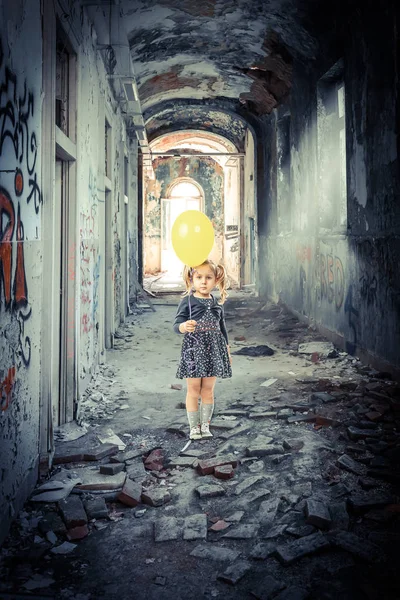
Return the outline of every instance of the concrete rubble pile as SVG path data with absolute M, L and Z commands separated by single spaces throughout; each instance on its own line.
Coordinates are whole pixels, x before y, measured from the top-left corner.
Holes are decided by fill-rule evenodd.
M 310 597 L 310 587 L 289 575 L 291 567 L 305 558 L 317 556 L 332 562 L 328 576 L 339 598 L 341 574 L 361 564 L 372 569 L 386 564 L 392 545 L 400 543 L 398 486 L 400 479 L 400 387 L 385 374 L 374 371 L 326 342 L 311 342 L 301 324 L 290 323 L 280 332 L 304 331 L 302 343 L 289 344 L 288 352 L 306 355 L 306 361 L 318 367 L 314 377 L 295 376 L 292 385 L 266 387 L 262 398 L 241 398 L 215 414 L 211 424 L 214 438 L 196 443 L 187 443 L 187 426 L 183 419 L 170 424 L 156 436 L 148 435 L 144 444 L 136 434 L 116 435 L 112 430 L 103 438 L 87 426 L 82 437 L 58 443 L 54 459 L 55 469 L 51 479 L 39 486 L 16 522 L 19 545 L 11 543 L 2 550 L 2 570 L 7 574 L 23 546 L 39 557 L 62 555 L 73 556 L 79 544 L 90 535 L 129 520 L 129 536 L 152 548 L 167 542 L 192 542 L 187 552 L 202 563 L 217 566 L 216 583 L 244 587 L 256 599 L 299 600 Z M 96 418 L 107 418 L 108 408 L 105 400 L 115 373 L 103 366 L 81 407 L 84 422 L 94 419 L 91 402 L 96 404 Z M 16 575 L 16 584 L 27 590 L 49 587 L 54 578 L 28 568 Z M 278 328 L 280 313 L 276 309 L 273 321 L 266 320 L 266 328 Z M 168 578 L 155 572 L 155 585 L 168 586 Z M 119 409 L 123 409 L 124 398 L 120 398 Z M 247 343 L 237 339 L 237 347 Z M 271 565 L 267 573 L 262 566 Z

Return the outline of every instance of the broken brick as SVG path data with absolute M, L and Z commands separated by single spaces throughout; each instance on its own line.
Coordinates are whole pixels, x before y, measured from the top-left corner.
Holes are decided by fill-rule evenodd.
M 85 509 L 89 518 L 89 519 L 93 519 L 106 518 L 108 515 L 108 509 L 104 498 L 100 497 L 90 498 L 85 501 L 84 502 Z
M 160 471 L 163 469 L 164 455 L 163 451 L 160 449 L 154 449 L 145 460 L 144 463 L 145 468 L 152 471 Z
M 208 498 L 220 496 L 225 495 L 226 491 L 225 490 L 222 486 L 218 485 L 202 485 L 198 487 L 197 486 L 196 490 L 200 498 Z
M 121 492 L 120 492 L 118 496 L 118 500 L 122 503 L 132 507 L 136 506 L 141 503 L 142 486 L 138 483 L 131 480 L 127 478 Z
M 244 560 L 240 560 L 228 566 L 226 570 L 221 574 L 217 576 L 217 579 L 224 582 L 229 584 L 234 585 L 251 569 L 251 565 L 248 561 Z
M 88 535 L 89 534 L 89 530 L 87 525 L 80 525 L 82 526 L 75 527 L 67 531 L 67 536 L 66 536 L 69 541 L 82 539 Z
M 171 498 L 170 493 L 166 490 L 160 487 L 156 488 L 153 488 L 142 493 L 142 502 L 151 506 L 157 507 L 169 502 Z
M 366 471 L 365 466 L 354 460 L 350 457 L 345 454 L 338 458 L 337 463 L 340 467 L 348 471 L 357 475 L 365 475 Z
M 75 495 L 70 495 L 67 499 L 61 500 L 58 504 L 60 510 L 68 529 L 69 529 L 87 524 L 88 520 L 83 504 L 79 496 Z
M 109 443 L 106 443 L 94 448 L 84 452 L 84 460 L 89 461 L 97 461 L 108 456 L 114 455 L 118 453 L 119 449 L 118 445 Z
M 316 527 L 320 529 L 329 529 L 331 522 L 331 518 L 328 509 L 322 502 L 315 500 L 309 497 L 306 501 L 306 507 L 307 523 Z
M 234 475 L 234 470 L 231 464 L 227 464 L 229 465 L 222 465 L 215 467 L 214 472 L 214 476 L 219 479 L 226 480 L 232 478 Z
M 293 439 L 291 440 L 284 440 L 283 443 L 283 448 L 287 450 L 294 451 L 298 451 L 303 448 L 304 444 L 304 441 L 297 439 Z
M 277 547 L 276 551 L 278 558 L 283 564 L 287 565 L 292 563 L 307 555 L 315 553 L 329 547 L 331 542 L 323 535 L 319 532 L 296 540 L 287 544 Z
M 126 466 L 122 463 L 109 463 L 111 464 L 101 465 L 100 468 L 100 472 L 101 474 L 110 475 L 114 475 L 119 473 L 123 471 L 125 467 Z
M 226 456 L 222 456 L 205 460 L 200 460 L 198 466 L 198 470 L 200 471 L 201 475 L 205 475 L 213 473 L 215 468 L 216 467 L 229 464 L 233 467 L 236 467 L 238 463 L 238 459 L 233 456 L 228 455 Z

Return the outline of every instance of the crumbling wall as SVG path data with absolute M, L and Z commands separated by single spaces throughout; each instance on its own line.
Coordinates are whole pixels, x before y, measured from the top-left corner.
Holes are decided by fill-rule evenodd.
M 42 53 L 40 3 L 16 1 L 12 6 L 8 3 L 0 4 L 0 405 L 0 544 L 9 524 L 32 489 L 37 477 L 41 356 L 40 334 L 41 330 L 42 273 L 42 237 L 41 218 L 44 209 L 41 182 L 41 156 L 39 151 L 41 135 L 41 68 Z
M 400 321 L 400 283 L 396 274 L 400 258 L 400 218 L 398 164 L 399 142 L 396 127 L 400 105 L 391 87 L 398 76 L 396 62 L 396 33 L 393 24 L 384 11 L 374 15 L 358 15 L 349 44 L 342 55 L 337 54 L 317 72 L 306 72 L 296 65 L 290 103 L 286 106 L 290 120 L 290 177 L 283 175 L 278 160 L 277 186 L 270 185 L 268 201 L 273 205 L 285 201 L 288 213 L 284 229 L 272 213 L 265 242 L 264 264 L 260 270 L 264 293 L 281 300 L 294 310 L 313 321 L 347 351 L 365 356 L 378 365 L 400 367 L 399 341 Z M 344 73 L 346 121 L 346 168 L 344 181 L 332 156 L 320 154 L 332 133 L 332 127 L 318 102 L 318 90 L 324 75 L 342 57 L 346 66 Z M 290 199 L 279 194 L 279 178 L 285 177 L 286 194 L 289 185 Z M 279 113 L 274 125 L 277 132 L 279 156 Z M 273 143 L 270 138 L 264 142 L 268 148 Z M 345 206 L 339 207 L 344 194 Z M 266 152 L 273 156 L 272 148 Z
M 77 196 L 79 203 L 80 286 L 79 293 L 80 378 L 84 383 L 98 362 L 100 353 L 104 351 L 105 321 L 105 311 L 112 313 L 113 330 L 117 329 L 125 317 L 127 304 L 124 291 L 124 266 L 122 258 L 127 242 L 125 230 L 124 207 L 124 149 L 126 145 L 126 135 L 123 117 L 110 89 L 102 59 L 91 34 L 89 21 L 85 21 L 82 27 L 82 39 L 79 51 L 82 55 L 82 60 L 78 60 L 79 70 L 78 74 L 80 94 L 77 140 L 79 155 L 77 166 Z M 104 297 L 106 277 L 112 288 L 111 300 Z M 136 197 L 131 200 L 131 209 L 135 212 Z M 105 124 L 107 119 L 108 144 L 106 143 Z M 131 232 L 131 237 L 136 239 L 136 232 Z M 111 306 L 106 307 L 106 302 L 111 302 Z

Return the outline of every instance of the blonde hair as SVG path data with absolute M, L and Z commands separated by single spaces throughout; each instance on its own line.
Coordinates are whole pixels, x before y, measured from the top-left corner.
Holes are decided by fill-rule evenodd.
M 224 304 L 228 296 L 227 289 L 230 283 L 226 273 L 225 267 L 221 264 L 217 264 L 210 259 L 206 259 L 203 263 L 195 267 L 190 267 L 185 265 L 183 272 L 183 277 L 186 289 L 182 296 L 189 295 L 192 289 L 192 281 L 193 275 L 198 268 L 205 265 L 209 266 L 213 272 L 216 279 L 216 284 L 221 294 L 221 298 L 218 304 Z

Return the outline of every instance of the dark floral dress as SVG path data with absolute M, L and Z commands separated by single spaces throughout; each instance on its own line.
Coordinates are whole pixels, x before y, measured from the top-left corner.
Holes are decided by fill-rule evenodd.
M 216 377 L 223 378 L 228 378 L 232 376 L 232 372 L 226 342 L 224 337 L 221 331 L 219 322 L 213 314 L 211 310 L 213 299 L 203 298 L 195 298 L 206 305 L 207 309 L 204 314 L 197 322 L 195 332 L 191 333 L 186 333 L 182 344 L 181 357 L 177 372 L 176 377 L 180 379 L 187 378 Z

